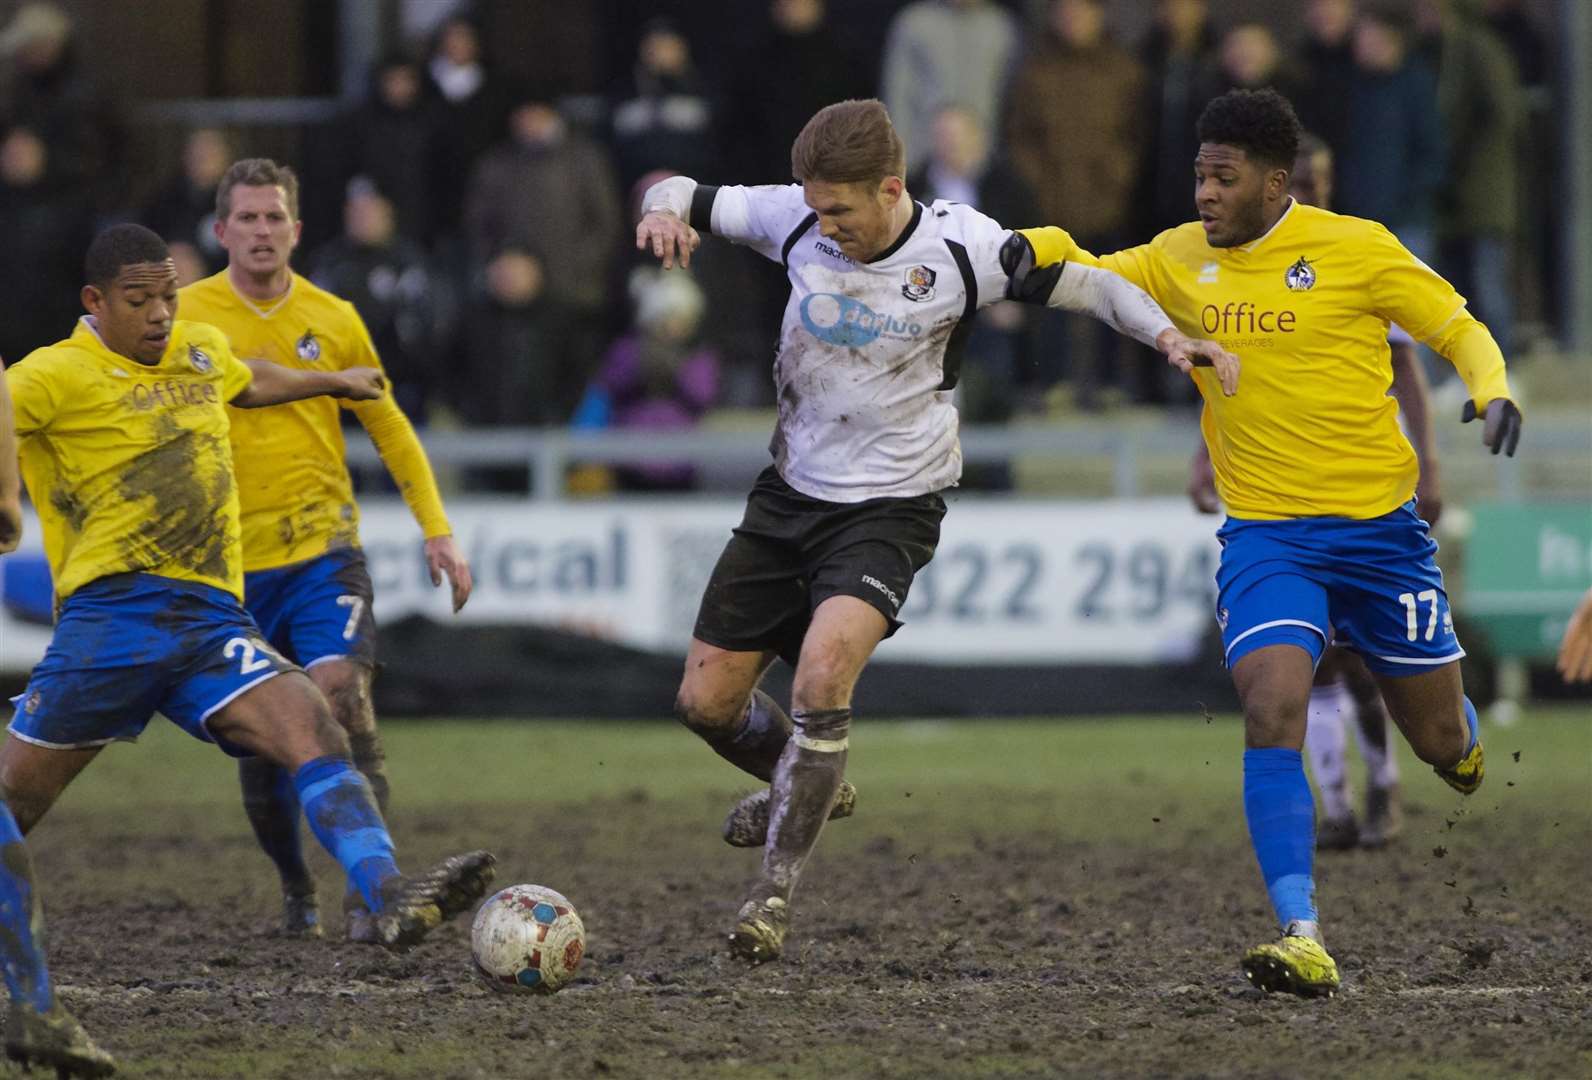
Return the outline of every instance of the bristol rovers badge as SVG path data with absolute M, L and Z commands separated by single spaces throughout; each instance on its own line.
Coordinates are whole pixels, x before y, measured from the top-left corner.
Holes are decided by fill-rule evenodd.
M 1285 272 L 1285 283 L 1288 289 L 1295 291 L 1307 291 L 1315 285 L 1317 278 L 1316 270 L 1302 257 Z

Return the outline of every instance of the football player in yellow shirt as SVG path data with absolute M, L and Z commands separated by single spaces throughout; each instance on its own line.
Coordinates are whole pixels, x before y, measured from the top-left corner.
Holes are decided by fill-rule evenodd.
M 385 818 L 390 791 L 370 695 L 376 645 L 372 587 L 358 535 L 358 519 L 337 402 L 320 397 L 262 412 L 231 411 L 231 441 L 241 504 L 246 606 L 274 647 L 306 670 L 332 704 L 333 715 L 348 734 L 356 767 L 368 778 Z M 227 269 L 181 290 L 184 315 L 219 327 L 237 355 L 264 358 L 288 367 L 318 372 L 381 366 L 369 333 L 353 306 L 292 271 L 289 259 L 299 240 L 298 181 L 292 169 L 264 158 L 235 161 L 218 184 L 216 234 L 229 256 Z M 453 538 L 426 455 L 407 418 L 390 395 L 349 406 L 369 434 L 423 532 L 425 556 L 433 583 L 449 578 L 455 612 L 465 604 L 472 587 L 470 569 Z M 290 778 L 268 761 L 254 757 L 239 762 L 244 804 L 257 838 L 278 869 L 284 893 L 283 926 L 288 933 L 321 935 L 315 888 L 300 847 L 300 810 Z M 352 940 L 375 941 L 373 923 L 358 890 L 345 893 L 345 930 Z
M 32 863 L 17 822 L 7 803 L 0 799 L 0 967 L 10 998 L 5 1040 L 6 1056 L 27 1068 L 34 1064 L 57 1067 L 64 1075 L 106 1076 L 115 1070 L 114 1059 L 97 1046 L 55 996 L 45 952 L 42 905 L 34 883 Z M 0 555 L 14 551 L 21 541 L 23 525 L 17 450 L 8 381 L 0 376 Z
M 1323 815 L 1317 826 L 1316 849 L 1382 848 L 1399 832 L 1402 818 L 1398 789 L 1398 760 L 1388 743 L 1389 720 L 1375 679 L 1355 652 L 1339 647 L 1328 648 L 1318 666 L 1308 708 L 1304 751 L 1321 799 Z M 1415 495 L 1422 516 L 1432 527 L 1437 525 L 1442 506 L 1426 376 L 1411 337 L 1393 325 L 1388 337 L 1392 375 L 1391 396 L 1398 402 L 1401 422 L 1417 454 L 1419 473 Z M 1333 183 L 1333 155 L 1327 143 L 1306 132 L 1290 176 L 1289 194 L 1301 204 L 1330 208 Z M 1201 439 L 1191 467 L 1189 494 L 1200 513 L 1217 514 L 1221 508 L 1207 449 Z M 1346 728 L 1352 721 L 1368 775 L 1364 819 L 1357 819 L 1351 805 L 1346 752 Z
M 1025 278 L 1025 291 L 1044 291 L 1068 259 L 1113 269 L 1151 294 L 1183 332 L 1208 335 L 1242 357 L 1244 382 L 1236 396 L 1217 394 L 1206 370 L 1192 372 L 1203 397 L 1202 429 L 1228 518 L 1221 531 L 1217 618 L 1245 717 L 1244 800 L 1250 836 L 1283 936 L 1246 952 L 1242 969 L 1262 989 L 1330 995 L 1340 982 L 1335 964 L 1323 946 L 1313 891 L 1314 806 L 1301 758 L 1312 672 L 1332 639 L 1358 652 L 1375 675 L 1391 715 L 1418 755 L 1454 788 L 1468 795 L 1482 784 L 1483 759 L 1475 710 L 1463 691 L 1455 633 L 1433 541 L 1415 506 L 1417 457 L 1398 424 L 1387 340 L 1392 321 L 1454 363 L 1470 392 L 1463 419 L 1485 416 L 1484 444 L 1513 454 L 1522 427 L 1498 345 L 1450 284 L 1413 256 L 1382 225 L 1299 204 L 1287 192 L 1301 132 L 1291 104 L 1273 91 L 1231 91 L 1211 101 L 1199 119 L 1194 191 L 1200 220 L 1166 231 L 1146 245 L 1100 257 L 1081 251 L 1061 229 L 1025 230 L 1012 261 L 1042 267 Z
M 249 409 L 322 395 L 374 400 L 384 388 L 380 371 L 366 367 L 333 372 L 294 371 L 261 360 L 239 361 L 219 331 L 205 324 L 177 320 L 177 270 L 162 239 L 139 225 L 117 225 L 98 235 L 85 257 L 84 317 L 68 340 L 35 351 L 4 372 L 12 399 L 22 474 L 38 512 L 55 588 L 57 620 L 49 647 L 31 673 L 0 750 L 0 789 L 21 833 L 29 832 L 74 777 L 110 742 L 135 739 L 157 710 L 192 734 L 236 756 L 261 755 L 289 772 L 316 837 L 358 884 L 375 917 L 382 944 L 404 949 L 481 896 L 493 875 L 493 857 L 484 850 L 450 857 L 419 878 L 401 877 L 370 785 L 351 763 L 348 740 L 312 680 L 268 644 L 242 605 L 243 573 L 237 493 L 227 436 L 229 403 Z M 17 911 L 0 902 L 1 920 Z

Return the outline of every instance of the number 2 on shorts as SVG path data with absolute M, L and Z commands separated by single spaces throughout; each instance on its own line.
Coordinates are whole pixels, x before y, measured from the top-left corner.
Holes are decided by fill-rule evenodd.
M 351 608 L 350 614 L 342 634 L 344 640 L 352 640 L 355 634 L 364 609 L 364 599 L 358 595 L 346 594 L 337 597 L 337 604 Z
M 224 658 L 231 659 L 241 654 L 240 673 L 246 676 L 272 667 L 270 658 L 256 657 L 257 649 L 255 644 L 246 638 L 235 637 L 228 640 L 223 649 Z
M 1405 593 L 1400 595 L 1399 600 L 1405 607 L 1407 640 L 1416 642 L 1418 635 L 1417 601 L 1430 604 L 1429 614 L 1423 640 L 1432 641 L 1436 631 L 1438 616 L 1437 589 L 1426 589 L 1417 594 Z

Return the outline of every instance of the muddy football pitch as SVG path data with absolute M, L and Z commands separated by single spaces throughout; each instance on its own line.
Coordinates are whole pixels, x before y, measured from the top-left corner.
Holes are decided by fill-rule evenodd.
M 238 801 L 233 763 L 158 720 L 137 746 L 114 746 L 89 768 L 30 839 L 46 905 L 52 961 L 64 999 L 132 1077 L 364 1078 L 587 1077 L 1187 1077 L 1554 1078 L 1592 1075 L 1592 718 L 1574 709 L 1534 709 L 1510 729 L 1487 728 L 1488 778 L 1479 795 L 1463 800 L 1401 749 L 1407 817 L 1403 834 L 1385 851 L 1322 855 L 1317 864 L 1324 928 L 1345 980 L 1332 1001 L 1263 996 L 1240 977 L 1238 955 L 1274 931 L 1239 809 L 1241 730 L 1235 717 L 1191 715 L 1091 720 L 860 722 L 848 772 L 860 790 L 857 816 L 828 826 L 797 896 L 784 960 L 753 969 L 729 958 L 724 937 L 758 856 L 723 845 L 718 826 L 742 779 L 672 723 L 407 721 L 387 725 L 395 834 L 404 866 L 417 868 L 452 850 L 484 845 L 499 856 L 499 883 L 536 882 L 564 891 L 584 917 L 590 941 L 577 982 L 553 998 L 502 996 L 479 985 L 469 968 L 467 917 L 403 957 L 341 942 L 336 867 L 315 852 L 328 939 L 308 942 L 271 937 L 278 904 L 273 870 L 255 848 Z

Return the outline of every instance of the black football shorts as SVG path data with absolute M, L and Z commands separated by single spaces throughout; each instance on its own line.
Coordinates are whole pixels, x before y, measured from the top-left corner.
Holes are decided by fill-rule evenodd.
M 702 599 L 693 636 L 708 644 L 735 651 L 773 651 L 794 665 L 813 612 L 827 598 L 838 595 L 854 596 L 874 606 L 889 621 L 888 637 L 901 625 L 897 616 L 917 571 L 933 558 L 947 505 L 938 493 L 904 498 L 883 497 L 855 503 L 836 503 L 811 498 L 791 488 L 771 465 L 759 476 L 749 496 L 745 515 L 717 562 Z

